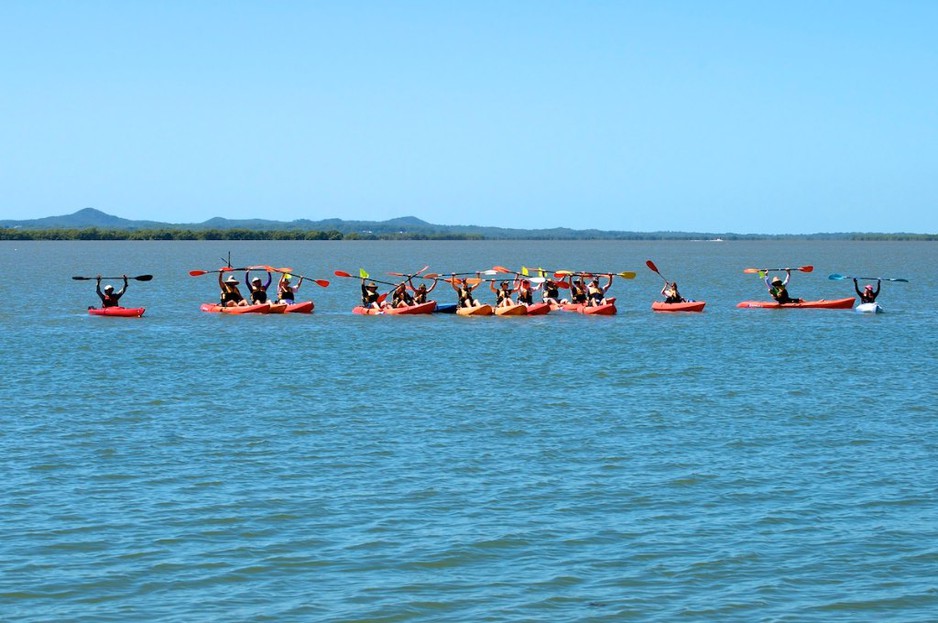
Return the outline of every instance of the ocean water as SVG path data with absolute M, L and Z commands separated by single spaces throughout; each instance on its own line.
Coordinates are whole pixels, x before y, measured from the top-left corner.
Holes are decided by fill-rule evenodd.
M 524 242 L 0 242 L 0 260 L 6 269 L 0 323 L 3 388 L 0 413 L 0 621 L 302 621 L 383 622 L 414 621 L 935 621 L 938 611 L 938 330 L 938 247 L 932 242 Z M 349 313 L 358 298 L 358 280 L 336 278 L 332 271 L 406 272 L 427 265 L 435 272 L 479 270 L 495 265 L 638 272 L 636 279 L 614 281 L 619 315 L 601 318 L 559 313 L 533 318 L 361 317 Z M 298 299 L 313 298 L 317 310 L 310 316 L 224 316 L 199 312 L 198 304 L 218 297 L 214 276 L 188 277 L 190 269 L 216 269 L 230 251 L 234 264 L 267 263 L 333 282 L 327 289 L 306 282 Z M 887 313 L 871 316 L 844 310 L 736 310 L 739 300 L 767 298 L 763 284 L 742 268 L 807 264 L 816 270 L 792 275 L 791 294 L 810 299 L 849 296 L 853 283 L 827 280 L 829 272 L 909 278 L 910 283 L 884 283 L 880 300 Z M 154 274 L 149 283 L 132 282 L 123 303 L 148 308 L 141 319 L 90 318 L 83 310 L 96 302 L 93 284 L 70 276 Z M 648 258 L 688 297 L 709 302 L 703 314 L 655 314 L 649 309 L 663 281 L 643 265 Z M 436 300 L 453 303 L 454 292 L 441 283 Z

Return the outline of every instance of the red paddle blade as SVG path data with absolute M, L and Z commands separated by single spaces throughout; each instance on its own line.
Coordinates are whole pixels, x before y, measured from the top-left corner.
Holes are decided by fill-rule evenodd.
M 502 266 L 493 266 L 492 270 L 493 270 L 499 273 L 511 273 L 515 272 L 507 268 Z
M 345 271 L 335 270 L 334 273 L 336 276 L 341 277 L 351 278 L 353 276 Z
M 190 272 L 189 270 L 189 275 L 195 277 L 204 275 L 208 273 L 208 271 L 202 270 L 191 270 Z
M 660 275 L 660 273 L 657 267 L 652 260 L 647 260 L 646 262 L 646 266 L 654 272 L 659 273 Z
M 802 272 L 809 273 L 813 271 L 814 267 L 810 265 L 806 265 L 808 266 L 803 266 L 798 268 L 798 270 Z

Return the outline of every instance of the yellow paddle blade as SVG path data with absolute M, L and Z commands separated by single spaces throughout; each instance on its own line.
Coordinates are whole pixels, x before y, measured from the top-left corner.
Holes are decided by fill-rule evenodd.
M 368 279 L 370 275 L 362 268 L 359 269 L 359 274 L 360 278 L 364 279 Z
M 524 266 L 522 266 L 522 270 L 521 271 L 522 275 L 526 277 L 529 276 L 528 268 Z

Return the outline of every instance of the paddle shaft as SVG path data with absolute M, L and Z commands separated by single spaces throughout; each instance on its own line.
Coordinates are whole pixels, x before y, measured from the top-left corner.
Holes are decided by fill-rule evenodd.
M 125 276 L 107 277 L 97 277 L 73 276 L 72 279 L 77 280 L 87 280 L 108 279 L 110 280 L 123 279 L 126 277 Z M 153 279 L 153 275 L 141 275 L 137 276 L 126 276 L 128 280 L 149 281 Z

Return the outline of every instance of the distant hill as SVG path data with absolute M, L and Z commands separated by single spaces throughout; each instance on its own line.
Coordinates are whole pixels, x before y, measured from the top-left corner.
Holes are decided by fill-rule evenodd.
M 424 238 L 447 239 L 491 239 L 578 240 L 598 239 L 613 240 L 716 240 L 767 239 L 938 239 L 938 235 L 900 234 L 827 233 L 796 235 L 735 234 L 728 232 L 636 232 L 632 231 L 580 230 L 565 228 L 537 229 L 516 229 L 469 225 L 435 225 L 413 216 L 406 216 L 383 221 L 348 221 L 336 218 L 317 220 L 300 219 L 287 222 L 262 219 L 231 219 L 215 217 L 201 223 L 179 224 L 145 220 L 130 220 L 107 214 L 94 208 L 84 208 L 72 214 L 27 220 L 0 220 L 0 229 L 22 231 L 80 230 L 86 232 L 79 237 L 83 239 L 96 239 L 95 232 L 90 230 L 137 232 L 159 232 L 148 238 L 174 237 L 170 232 L 180 233 L 179 238 L 188 239 L 182 232 L 195 232 L 200 239 L 218 239 L 235 235 L 243 239 L 251 239 L 251 232 L 279 232 L 285 235 L 270 238 L 293 239 L 302 238 L 304 232 L 323 232 L 327 235 L 307 239 L 339 239 L 343 238 L 372 239 L 419 239 Z

